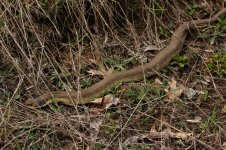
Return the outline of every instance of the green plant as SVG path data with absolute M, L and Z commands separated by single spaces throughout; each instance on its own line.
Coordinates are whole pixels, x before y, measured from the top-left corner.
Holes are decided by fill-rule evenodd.
M 93 149 L 104 149 L 106 147 L 105 143 L 101 141 L 102 142 L 95 143 L 95 147 L 94 145 L 95 148 Z
M 56 82 L 57 87 L 63 90 L 66 90 L 71 91 L 73 88 L 72 84 L 67 80 L 65 81 L 67 82 L 63 82 L 62 79 L 66 79 L 67 77 L 67 79 L 71 77 L 71 74 L 70 73 L 64 74 L 66 73 L 59 74 L 55 72 L 54 71 L 51 75 L 50 81 L 51 80 L 52 80 Z
M 172 65 L 176 65 L 180 67 L 181 68 L 183 68 L 189 64 L 189 61 L 187 56 L 185 55 L 176 55 L 172 60 L 170 64 Z
M 135 86 L 132 84 L 128 85 L 130 86 L 129 91 L 128 89 L 124 95 L 126 95 L 128 99 L 126 102 L 130 105 L 136 104 L 142 100 L 142 104 L 139 105 L 138 108 L 139 111 L 143 111 L 142 112 L 147 110 L 149 106 L 147 102 L 148 102 L 152 99 L 155 99 L 161 97 L 164 92 L 162 89 L 162 87 L 157 88 L 153 87 L 154 86 L 150 83 L 145 84 L 147 85 L 139 86 Z M 161 86 L 164 86 L 164 82 L 163 85 Z
M 154 2 L 150 4 L 152 5 L 147 6 L 146 9 L 153 14 L 159 17 L 162 15 L 165 10 L 166 10 L 164 5 L 161 4 L 163 3 L 159 3 L 156 1 L 152 1 Z
M 104 62 L 107 64 L 108 64 L 116 71 L 121 71 L 126 69 L 125 66 L 131 63 L 133 63 L 133 59 L 126 59 L 128 60 L 123 59 L 120 57 L 116 55 L 114 55 L 111 57 L 104 58 Z
M 15 94 L 13 97 L 14 100 L 19 100 L 21 98 L 20 94 Z
M 208 67 L 210 70 L 210 71 L 215 73 L 219 76 L 222 77 L 226 75 L 226 53 L 213 53 L 209 62 L 208 63 Z
M 111 123 L 110 125 L 106 127 L 105 132 L 108 136 L 112 137 L 113 136 L 115 132 L 118 127 L 119 126 L 115 123 Z
M 1 95 L 4 97 L 0 98 L 0 104 L 5 105 L 7 104 L 7 99 L 10 98 L 14 99 L 15 100 L 20 100 L 21 96 L 20 94 L 16 93 L 13 95 L 13 93 L 11 93 L 11 92 L 7 90 L 3 90 L 3 94 Z
M 166 38 L 170 36 L 172 36 L 170 35 L 174 33 L 174 28 L 175 24 L 173 22 L 169 22 L 167 26 L 167 29 L 163 28 L 160 24 L 157 29 L 158 29 L 158 32 L 160 36 L 160 38 Z
M 210 44 L 213 45 L 215 43 L 217 43 L 217 39 L 220 38 L 224 38 L 226 35 L 226 19 L 225 17 L 222 17 L 218 18 L 218 23 L 216 25 L 212 26 L 214 33 L 212 37 L 210 39 Z
M 196 3 L 194 3 L 194 4 L 190 6 L 189 4 L 186 10 L 188 15 L 194 17 L 195 16 L 195 12 L 202 9 L 202 6 L 200 4 Z
M 224 49 L 225 47 L 224 45 L 218 42 L 218 41 L 222 41 L 226 35 L 226 18 L 224 17 L 219 17 L 217 20 L 219 21 L 214 25 L 208 26 L 208 30 L 203 33 L 202 33 L 197 37 L 202 38 L 209 40 L 211 45 L 215 45 L 214 44 L 221 49 Z
M 216 28 L 217 30 L 223 32 L 221 33 L 225 33 L 222 35 L 225 35 L 226 27 L 226 18 L 224 17 L 219 17 L 218 19 L 218 23 L 216 24 Z
M 3 62 L 0 60 L 1 65 L 0 66 L 0 76 L 3 77 L 8 77 L 16 75 L 15 74 L 14 70 L 12 69 L 11 64 L 6 61 L 7 62 Z M 2 58 L 2 56 L 0 53 L 0 58 Z
M 141 146 L 141 150 L 147 150 L 148 149 L 146 145 L 147 144 L 142 143 Z
M 163 27 L 162 26 L 158 26 L 158 32 L 160 35 L 161 36 L 165 36 L 166 34 Z
M 7 98 L 11 97 L 12 93 L 11 92 L 7 90 L 3 90 L 3 99 L 0 99 L 0 104 L 6 104 L 7 102 Z
M 42 2 L 44 5 L 48 5 L 48 0 L 42 0 Z
M 131 98 L 127 101 L 129 104 L 133 104 L 140 100 L 145 96 L 147 91 L 146 92 L 146 87 L 144 86 L 136 86 L 134 90 L 134 88 L 130 88 L 130 89 L 126 91 L 125 95 L 129 96 Z M 132 86 L 134 85 L 129 85 Z
M 204 122 L 199 125 L 200 128 L 205 130 L 210 129 L 212 129 L 216 127 L 217 123 L 217 115 L 216 108 L 214 108 L 212 112 L 211 113 L 211 114 Z
M 37 144 L 36 144 L 32 142 L 37 140 L 35 131 L 31 131 L 28 136 L 28 138 L 31 142 L 30 146 L 29 144 L 29 149 L 32 150 L 37 150 L 42 148 Z
M 48 138 L 48 144 L 50 145 L 49 150 L 54 150 L 55 148 L 54 144 L 52 139 Z

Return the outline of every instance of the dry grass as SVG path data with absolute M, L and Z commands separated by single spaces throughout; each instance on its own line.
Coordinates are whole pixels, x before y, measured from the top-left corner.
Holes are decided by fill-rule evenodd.
M 90 75 L 85 71 L 97 67 L 86 60 L 93 59 L 94 50 L 100 50 L 106 67 L 113 68 L 118 71 L 130 68 L 136 64 L 145 63 L 156 54 L 158 50 L 144 51 L 147 47 L 161 50 L 170 40 L 171 32 L 184 21 L 199 17 L 204 18 L 225 6 L 224 2 L 207 1 L 206 5 L 199 8 L 194 7 L 195 1 L 160 0 L 138 1 L 122 0 L 118 1 L 88 0 L 65 1 L 51 0 L 43 1 L 39 0 L 31 1 L 13 0 L 11 1 L 0 1 L 0 116 L 0 148 L 5 149 L 148 149 L 152 148 L 159 149 L 224 149 L 226 145 L 226 133 L 225 110 L 223 111 L 226 96 L 225 89 L 226 80 L 215 75 L 207 67 L 211 52 L 202 50 L 220 51 L 217 46 L 209 44 L 209 38 L 196 38 L 198 34 L 192 33 L 184 49 L 184 53 L 189 56 L 189 64 L 182 69 L 172 65 L 163 70 L 160 76 L 156 76 L 148 81 L 142 81 L 132 84 L 126 83 L 115 90 L 116 95 L 120 98 L 121 103 L 105 111 L 100 112 L 94 109 L 98 106 L 91 105 L 70 107 L 68 106 L 56 105 L 38 110 L 31 110 L 23 104 L 25 100 L 45 92 L 59 90 L 76 90 L 80 87 L 84 88 L 100 80 L 100 77 Z M 183 94 L 178 101 L 170 102 L 165 100 L 165 87 L 172 77 L 178 82 L 189 88 L 206 93 L 195 96 L 190 99 Z M 162 81 L 163 85 L 154 90 L 153 85 L 155 77 Z M 152 131 L 156 132 L 156 137 L 145 136 Z M 189 132 L 189 139 L 180 138 L 179 134 L 187 135 Z M 225 42 L 222 38 L 217 45 Z M 216 36 L 214 30 L 211 35 Z M 200 29 L 199 34 L 204 33 Z M 161 134 L 158 138 L 157 132 Z M 122 93 L 119 91 L 127 91 Z

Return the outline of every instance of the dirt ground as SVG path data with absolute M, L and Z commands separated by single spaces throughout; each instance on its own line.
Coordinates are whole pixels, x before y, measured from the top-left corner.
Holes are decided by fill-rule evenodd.
M 225 1 L 212 1 L 206 0 L 190 1 L 164 0 L 130 1 L 126 0 L 118 1 L 85 0 L 69 1 L 60 1 L 56 0 L 46 1 L 29 1 L 13 0 L 0 2 L 0 119 L 0 148 L 5 150 L 10 149 L 104 149 L 118 149 L 122 150 L 149 149 L 226 149 L 226 29 L 226 16 L 221 16 L 215 24 L 199 26 L 194 30 L 190 30 L 185 42 L 181 53 L 173 58 L 169 64 L 156 75 L 139 81 L 118 83 L 110 87 L 97 99 L 93 103 L 69 106 L 58 103 L 51 104 L 43 108 L 32 109 L 24 103 L 28 98 L 34 98 L 44 93 L 51 93 L 51 91 L 75 91 L 86 88 L 116 72 L 129 69 L 135 66 L 147 63 L 168 45 L 174 30 L 185 21 L 209 18 L 225 7 Z

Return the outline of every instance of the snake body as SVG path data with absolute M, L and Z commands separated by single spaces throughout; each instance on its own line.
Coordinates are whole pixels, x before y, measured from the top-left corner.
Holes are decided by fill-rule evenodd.
M 62 103 L 67 105 L 80 104 L 85 104 L 91 102 L 99 93 L 113 84 L 117 82 L 125 82 L 141 80 L 147 77 L 149 77 L 155 74 L 163 68 L 170 62 L 172 58 L 180 52 L 183 47 L 185 39 L 186 39 L 189 29 L 193 29 L 197 26 L 203 25 L 207 25 L 216 21 L 219 16 L 226 14 L 226 7 L 212 17 L 208 19 L 204 19 L 196 20 L 185 22 L 176 29 L 171 38 L 171 40 L 167 47 L 155 56 L 149 63 L 142 65 L 137 66 L 128 70 L 119 72 L 113 73 L 107 77 L 93 85 L 87 88 L 76 91 L 54 91 L 46 93 L 36 98 L 32 98 L 27 100 L 25 104 L 30 106 L 34 108 L 38 108 L 43 107 L 53 102 Z

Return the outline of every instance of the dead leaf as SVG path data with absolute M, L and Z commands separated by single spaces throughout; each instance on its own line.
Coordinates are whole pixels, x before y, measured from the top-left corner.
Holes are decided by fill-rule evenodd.
M 164 91 L 168 94 L 167 97 L 168 99 L 172 101 L 173 100 L 175 100 L 179 98 L 183 92 L 184 91 L 184 87 L 183 85 L 177 86 L 177 80 L 176 82 L 174 78 L 172 78 L 170 82 L 167 84 L 169 85 Z
M 90 62 L 98 66 L 98 70 L 92 70 L 92 69 L 88 71 L 86 71 L 92 75 L 100 75 L 104 77 L 105 79 L 105 77 L 110 75 L 110 73 L 111 75 L 113 71 L 112 69 L 106 70 L 104 65 L 102 61 L 100 55 L 99 57 L 99 53 L 96 57 L 96 59 L 89 59 Z M 95 54 L 97 54 L 96 52 Z
M 160 48 L 157 48 L 157 47 L 153 45 L 151 45 L 147 46 L 144 50 L 144 52 L 151 51 L 160 50 Z
M 157 78 L 156 78 L 152 85 L 155 89 L 160 90 L 162 86 L 162 82 Z
M 207 75 L 205 75 L 204 78 L 205 81 L 209 83 L 210 81 L 211 83 L 211 77 Z
M 201 6 L 203 7 L 207 7 L 208 5 L 207 1 L 205 0 L 199 0 Z
M 98 66 L 99 70 L 104 71 L 105 71 L 105 68 L 103 64 L 100 60 L 90 59 L 89 60 L 90 62 Z
M 159 84 L 157 85 L 162 85 L 162 81 L 161 81 L 157 78 L 156 78 L 154 83 Z
M 93 121 L 93 122 L 90 123 L 90 128 L 93 130 L 90 130 L 90 133 L 91 141 L 94 142 L 99 138 L 98 136 L 100 128 L 101 123 L 102 125 L 103 117 L 102 117 L 98 119 Z
M 225 141 L 222 145 L 223 149 L 226 149 L 226 143 Z
M 124 145 L 126 146 L 136 143 L 138 143 L 138 140 L 142 138 L 139 136 L 133 136 L 128 138 L 124 141 Z
M 198 91 L 191 88 L 185 88 L 184 90 L 184 92 L 185 90 L 184 95 L 189 99 L 195 98 L 193 97 L 197 94 L 205 94 L 205 92 L 203 91 Z
M 197 92 L 191 88 L 187 88 L 185 91 L 186 91 L 185 94 L 185 96 L 189 99 L 195 98 L 193 97 L 195 96 Z
M 108 95 L 107 95 L 103 97 L 97 99 L 91 102 L 91 103 L 96 104 L 102 104 L 103 105 L 104 104 L 105 105 L 105 109 L 107 109 L 112 105 L 117 105 L 119 101 L 119 98 L 115 97 L 111 94 L 110 94 Z
M 91 108 L 90 111 L 95 112 L 101 112 L 105 110 L 107 110 L 113 105 L 117 105 L 119 102 L 119 98 L 116 97 L 111 94 L 107 95 L 103 97 L 97 99 L 91 102 L 93 104 L 97 104 L 102 106 L 99 108 Z
M 161 132 L 154 131 L 150 131 L 149 133 L 142 136 L 142 139 L 149 139 L 147 140 L 162 138 L 175 138 L 185 140 L 191 139 L 190 138 L 192 135 L 192 133 L 179 132 L 177 133 L 172 132 L 169 130 L 165 130 Z
M 223 112 L 226 113 L 226 105 L 225 103 L 222 109 Z
M 194 123 L 200 123 L 202 119 L 200 116 L 195 116 L 195 118 L 194 119 L 186 120 L 187 122 Z
M 100 71 L 105 72 L 106 71 L 105 68 L 104 64 L 101 57 L 101 51 L 98 49 L 97 49 L 93 52 L 95 59 L 90 59 L 90 60 L 92 63 L 97 65 Z
M 212 49 L 205 49 L 204 51 L 208 53 L 213 53 L 215 51 Z
M 209 83 L 205 81 L 201 81 L 202 84 L 206 85 L 210 84 Z

